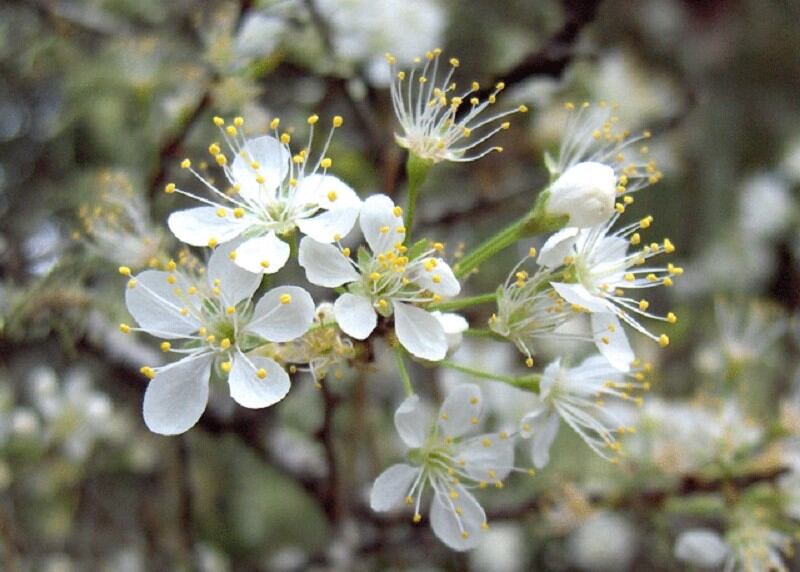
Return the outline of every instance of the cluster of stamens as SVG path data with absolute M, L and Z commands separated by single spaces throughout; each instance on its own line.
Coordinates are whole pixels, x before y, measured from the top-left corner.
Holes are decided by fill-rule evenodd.
M 490 94 L 483 101 L 478 96 L 481 86 L 473 81 L 468 89 L 459 91 L 456 83 L 451 81 L 455 70 L 461 65 L 458 59 L 450 57 L 447 71 L 440 69 L 441 48 L 426 52 L 422 69 L 418 71 L 418 66 L 423 63 L 423 58 L 415 58 L 413 67 L 409 73 L 396 70 L 396 59 L 390 54 L 385 55 L 392 71 L 391 97 L 395 113 L 401 125 L 403 133 L 395 135 L 398 144 L 420 158 L 434 163 L 446 160 L 460 162 L 476 160 L 492 152 L 501 152 L 503 147 L 495 146 L 481 150 L 477 149 L 497 133 L 510 127 L 510 122 L 501 120 L 513 113 L 528 111 L 524 105 L 481 118 L 481 113 L 496 103 L 497 95 L 506 88 L 502 82 L 496 84 Z

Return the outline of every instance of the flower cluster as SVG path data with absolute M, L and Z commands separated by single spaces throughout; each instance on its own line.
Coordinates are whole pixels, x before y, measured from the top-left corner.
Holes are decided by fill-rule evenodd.
M 391 98 L 400 126 L 395 141 L 409 152 L 408 191 L 404 207 L 384 193 L 363 197 L 331 171 L 330 142 L 344 120 L 336 115 L 319 149 L 314 143 L 320 116 L 307 117 L 307 139 L 296 148 L 297 132 L 272 119 L 270 135 L 248 135 L 243 118 L 213 118 L 221 137 L 208 146 L 217 178 L 203 161 L 196 169 L 188 158 L 180 164 L 199 184 L 202 194 L 169 182 L 164 191 L 191 198 L 202 205 L 171 213 L 168 228 L 187 248 L 153 268 L 141 271 L 141 257 L 118 270 L 127 278 L 126 305 L 137 325 L 121 324 L 122 333 L 140 331 L 160 339 L 160 350 L 177 359 L 140 368 L 149 381 L 144 397 L 144 421 L 153 432 L 168 435 L 183 433 L 200 421 L 208 404 L 211 384 L 226 384 L 232 399 L 244 408 L 264 408 L 280 402 L 290 391 L 292 375 L 307 371 L 320 386 L 330 374 L 341 380 L 351 368 L 365 371 L 383 347 L 373 340 L 383 336 L 394 353 L 406 396 L 394 415 L 395 427 L 408 450 L 406 462 L 392 465 L 375 480 L 369 503 L 376 512 L 412 505 L 414 523 L 421 521 L 428 490 L 432 495 L 429 518 L 434 534 L 455 551 L 475 548 L 489 526 L 479 499 L 481 489 L 501 489 L 512 472 L 535 473 L 515 466 L 515 449 L 520 441 L 528 442 L 533 466 L 546 467 L 562 420 L 601 458 L 616 461 L 622 454 L 620 435 L 636 431 L 612 402 L 642 403 L 650 367 L 636 358 L 624 325 L 666 346 L 670 339 L 641 325 L 644 318 L 676 323 L 676 315 L 650 313 L 650 302 L 632 291 L 670 285 L 683 269 L 648 262 L 675 250 L 669 239 L 646 244 L 641 234 L 654 220 L 649 216 L 614 230 L 636 191 L 661 178 L 653 162 L 627 158 L 627 148 L 649 136 L 632 137 L 618 128 L 611 107 L 569 106 L 572 114 L 558 160 L 547 159 L 552 180 L 520 223 L 503 230 L 451 267 L 443 242 L 409 238 L 420 188 L 435 163 L 473 161 L 501 148 L 483 144 L 509 126 L 506 116 L 528 110 L 524 105 L 490 114 L 504 83 L 484 92 L 476 82 L 461 90 L 452 79 L 459 60 L 443 63 L 438 48 L 417 59 L 411 72 L 397 70 L 395 57 L 387 56 L 392 72 Z M 512 343 L 532 369 L 539 341 L 572 340 L 592 342 L 599 352 L 571 366 L 572 356 L 562 355 L 541 371 L 518 376 L 471 368 L 446 360 L 471 328 L 466 318 L 450 311 L 494 301 L 498 304 L 486 334 Z M 481 388 L 471 383 L 457 383 L 437 411 L 415 388 L 405 362 L 415 359 L 422 368 L 439 365 L 467 375 L 510 385 L 525 394 L 513 431 L 483 429 L 485 407 Z M 463 281 L 480 263 L 528 234 L 514 234 L 522 227 L 551 232 L 539 253 L 533 247 L 493 294 L 458 299 Z M 304 288 L 281 281 L 295 260 L 308 283 L 330 293 L 317 304 Z M 589 313 L 590 332 L 566 328 Z M 209 248 L 207 257 L 192 254 L 188 247 Z

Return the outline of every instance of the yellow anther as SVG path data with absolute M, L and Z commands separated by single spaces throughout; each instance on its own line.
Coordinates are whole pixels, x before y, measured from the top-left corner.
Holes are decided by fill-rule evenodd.
M 223 362 L 219 365 L 224 373 L 228 373 L 231 371 L 232 367 L 232 362 L 230 361 L 225 361 L 227 362 Z
M 221 153 L 215 156 L 215 160 L 218 165 L 223 166 L 227 165 L 227 159 L 224 154 Z
M 270 265 L 269 261 L 267 260 L 263 260 L 260 262 L 260 266 L 265 269 L 269 267 Z
M 162 352 L 169 352 L 171 348 L 171 343 L 167 341 L 165 341 L 160 344 L 160 348 Z
M 167 280 L 166 278 L 168 284 L 173 285 L 177 282 L 177 278 L 173 275 L 171 274 L 167 276 Z
M 225 128 L 225 132 L 230 136 L 235 136 L 239 133 L 236 127 L 232 125 L 230 125 Z
M 381 310 L 385 310 L 388 308 L 389 304 L 386 299 L 381 299 L 378 301 L 378 305 Z
M 412 522 L 416 524 L 420 522 L 422 518 L 421 514 L 417 513 L 415 513 L 412 518 Z
M 349 257 L 351 253 L 351 249 L 347 247 L 346 247 L 342 249 L 342 253 L 345 257 Z
M 488 448 L 489 447 L 493 444 L 492 443 L 491 439 L 487 437 L 487 438 L 482 439 L 481 443 L 483 446 Z
M 504 122 L 500 124 L 501 129 L 502 129 L 506 130 L 510 128 L 510 122 Z
M 666 347 L 669 345 L 670 341 L 669 337 L 665 334 L 661 334 L 659 337 L 658 342 L 661 347 Z
M 179 312 L 184 317 L 189 315 L 189 309 L 185 307 L 184 307 L 180 309 Z
M 638 233 L 634 233 L 631 237 L 629 242 L 633 245 L 639 245 L 641 241 L 641 237 Z
M 332 124 L 334 128 L 338 128 L 342 126 L 343 124 L 343 119 L 342 117 L 337 115 L 333 117 Z
M 223 126 L 225 122 L 224 119 L 218 116 L 214 116 L 216 117 L 213 117 L 213 123 L 218 127 L 219 127 Z
M 525 105 L 521 105 L 518 107 L 518 111 L 522 113 L 527 113 L 528 111 L 528 107 Z
M 180 167 L 183 169 L 189 169 L 191 166 L 191 160 L 187 158 L 180 163 Z
M 170 194 L 174 193 L 176 189 L 176 185 L 173 183 L 169 183 L 165 186 L 164 191 L 165 193 Z
M 231 340 L 228 338 L 223 338 L 220 343 L 220 347 L 222 350 L 226 350 L 230 348 L 231 344 Z
M 275 129 L 277 129 L 280 124 L 280 119 L 276 117 L 270 122 L 270 128 L 274 130 Z
M 267 373 L 265 369 L 261 368 L 256 371 L 256 374 L 258 378 L 263 380 L 267 377 Z
M 226 309 L 226 313 L 227 315 L 231 315 L 235 313 L 236 311 L 236 310 L 235 306 L 228 306 Z
M 672 253 L 675 251 L 675 247 L 671 241 L 667 238 L 665 238 L 663 242 L 664 251 L 667 253 Z
M 122 323 L 119 326 L 119 330 L 124 334 L 129 334 L 131 330 L 130 326 L 128 324 Z
M 396 232 L 399 234 L 404 234 L 406 233 L 406 229 L 404 226 L 400 226 L 396 228 Z
M 216 210 L 216 216 L 220 218 L 225 218 L 227 215 L 227 210 L 221 207 Z
M 672 279 L 668 277 L 662 280 L 662 284 L 666 287 L 670 287 L 674 284 Z
M 673 312 L 669 312 L 666 318 L 668 323 L 673 324 L 677 323 L 677 316 Z
M 393 215 L 396 217 L 401 217 L 403 213 L 402 207 L 396 206 L 393 209 Z
M 319 118 L 318 114 L 313 114 L 307 118 L 307 121 L 309 125 L 314 125 L 318 122 Z
M 449 62 L 451 66 L 455 67 L 459 67 L 460 63 L 460 61 L 456 58 L 450 58 Z
M 381 277 L 381 274 L 377 272 L 373 272 L 369 275 L 369 279 L 374 282 L 374 281 L 378 281 Z
M 209 153 L 213 156 L 215 156 L 221 153 L 221 149 L 217 143 L 212 143 L 208 148 Z
M 624 276 L 624 280 L 630 282 L 634 281 L 635 279 L 635 275 L 632 273 L 626 273 Z
M 154 378 L 156 374 L 154 369 L 150 367 L 146 366 L 142 366 L 139 371 L 146 377 L 151 380 L 154 379 Z
M 244 120 L 243 117 L 239 116 L 238 116 L 234 118 L 233 122 L 235 126 L 240 127 L 244 124 Z
M 334 191 L 329 191 L 327 194 L 327 196 L 328 200 L 332 202 L 336 201 L 337 197 L 337 193 Z
M 129 267 L 125 266 L 121 266 L 117 269 L 121 275 L 130 277 L 131 275 L 131 270 Z
M 279 298 L 280 303 L 284 305 L 290 304 L 292 300 L 292 296 L 291 295 L 287 293 L 288 294 L 282 294 Z
M 645 229 L 649 228 L 653 221 L 653 217 L 651 216 L 647 216 L 640 220 L 640 228 Z
M 332 165 L 332 159 L 328 158 L 324 158 L 320 163 L 320 166 L 324 169 L 329 169 Z
M 210 248 L 214 248 L 218 245 L 218 241 L 217 239 L 212 237 L 213 238 L 209 238 L 207 245 Z

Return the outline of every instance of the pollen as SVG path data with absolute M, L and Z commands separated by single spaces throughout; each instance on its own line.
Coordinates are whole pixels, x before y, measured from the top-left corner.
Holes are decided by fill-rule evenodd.
M 659 337 L 658 342 L 661 347 L 666 347 L 669 345 L 670 341 L 669 337 L 665 334 L 661 334 Z
M 151 380 L 154 379 L 154 378 L 156 374 L 155 370 L 151 367 L 147 366 L 142 366 L 139 371 L 146 377 Z
M 332 202 L 336 201 L 337 197 L 337 193 L 334 191 L 329 191 L 327 194 L 327 196 L 328 200 Z
M 280 303 L 284 305 L 290 304 L 292 300 L 292 298 L 290 294 L 282 294 L 279 299 Z
M 220 367 L 224 373 L 228 373 L 231 371 L 232 367 L 232 362 L 230 361 L 225 361 L 220 364 Z
M 162 352 L 169 352 L 171 348 L 171 343 L 167 341 L 165 341 L 160 344 L 160 348 Z
M 165 187 L 164 189 L 165 193 L 170 194 L 174 193 L 176 189 L 176 185 L 173 183 L 168 183 Z
M 130 326 L 128 324 L 122 323 L 119 326 L 119 330 L 124 334 L 129 334 L 131 330 Z
M 263 380 L 267 377 L 267 373 L 265 369 L 261 368 L 256 371 L 256 375 L 258 378 Z

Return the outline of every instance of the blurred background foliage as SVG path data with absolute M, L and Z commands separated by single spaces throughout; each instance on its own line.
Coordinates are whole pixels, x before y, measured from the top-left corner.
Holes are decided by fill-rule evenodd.
M 800 5 L 794 0 L 561 0 L 288 0 L 282 1 L 8 0 L 0 5 L 0 568 L 53 571 L 384 569 L 451 570 L 675 570 L 681 567 L 672 554 L 675 535 L 697 523 L 723 530 L 735 509 L 775 522 L 799 501 L 800 485 L 785 484 L 797 462 L 800 409 L 796 377 L 800 280 L 797 192 L 800 184 Z M 492 497 L 493 533 L 470 555 L 453 554 L 405 518 L 385 520 L 369 513 L 364 500 L 371 479 L 398 455 L 390 417 L 401 391 L 389 356 L 376 355 L 376 368 L 350 371 L 318 390 L 301 378 L 281 405 L 262 412 L 234 408 L 220 387 L 200 425 L 182 438 L 161 438 L 146 432 L 139 412 L 145 382 L 137 367 L 161 359 L 152 340 L 123 338 L 115 328 L 126 316 L 117 265 L 144 266 L 177 251 L 164 223 L 167 213 L 185 204 L 161 191 L 167 181 L 188 182 L 177 166 L 184 155 L 199 159 L 215 136 L 212 115 L 243 115 L 252 133 L 261 132 L 275 115 L 302 134 L 308 114 L 346 117 L 332 147 L 336 173 L 365 196 L 381 191 L 401 200 L 405 187 L 402 152 L 395 144 L 383 53 L 390 50 L 403 62 L 436 46 L 461 59 L 463 76 L 487 83 L 505 78 L 504 106 L 524 103 L 532 109 L 498 138 L 505 151 L 472 164 L 437 167 L 426 184 L 419 214 L 423 233 L 463 251 L 529 208 L 548 177 L 540 157 L 559 144 L 566 100 L 616 102 L 625 125 L 654 132 L 651 150 L 666 177 L 628 209 L 632 218 L 654 213 L 653 235 L 671 237 L 686 273 L 678 285 L 652 302 L 681 316 L 666 351 L 642 343 L 638 354 L 655 364 L 655 380 L 628 461 L 612 466 L 592 457 L 576 436 L 561 432 L 552 463 L 540 475 Z M 500 372 L 520 368 L 522 359 L 507 347 L 469 340 L 456 357 Z M 530 244 L 489 261 L 469 283 L 467 295 L 492 291 Z M 456 376 L 414 367 L 418 387 L 435 396 Z M 483 325 L 492 308 L 477 308 L 468 317 Z M 492 400 L 514 400 L 498 390 Z M 284 280 L 300 282 L 298 270 Z

